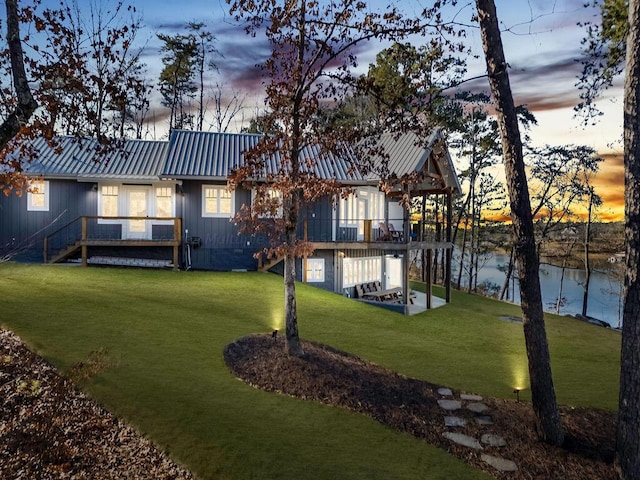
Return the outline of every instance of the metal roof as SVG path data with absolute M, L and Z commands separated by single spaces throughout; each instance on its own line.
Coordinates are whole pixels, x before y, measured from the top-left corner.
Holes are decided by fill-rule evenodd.
M 95 139 L 78 139 L 74 137 L 58 137 L 55 146 L 50 146 L 45 139 L 40 138 L 31 143 L 38 155 L 31 161 L 25 161 L 25 173 L 32 176 L 71 178 L 81 181 L 104 180 L 156 181 L 162 178 L 179 179 L 200 179 L 225 181 L 230 173 L 244 162 L 244 153 L 258 144 L 263 135 L 251 134 L 181 131 L 172 131 L 169 141 L 125 140 L 123 147 L 100 155 L 97 151 L 98 144 Z M 413 132 L 397 137 L 391 134 L 382 134 L 375 142 L 382 147 L 388 156 L 388 171 L 399 177 L 409 173 L 422 171 L 435 174 L 443 179 L 445 186 L 459 193 L 460 187 L 443 135 L 436 129 L 430 136 L 425 146 Z M 301 166 L 320 179 L 335 179 L 345 184 L 358 185 L 376 183 L 379 177 L 373 176 L 365 178 L 354 167 L 357 163 L 352 150 L 346 146 L 340 156 L 322 151 L 319 145 L 304 147 L 301 153 Z M 265 175 L 278 173 L 282 159 L 277 153 L 265 159 Z M 382 158 L 373 160 L 382 163 Z
M 428 138 L 426 144 L 413 132 L 407 132 L 398 137 L 391 133 L 382 134 L 375 142 L 375 146 L 381 148 L 387 158 L 387 170 L 392 178 L 395 174 L 399 179 L 404 175 L 420 172 L 436 174 L 442 178 L 446 188 L 450 188 L 457 194 L 461 194 L 461 187 L 443 135 L 440 129 L 435 129 Z M 374 159 L 374 163 L 380 163 L 384 160 L 380 157 Z M 373 176 L 369 178 L 378 178 Z
M 245 152 L 256 146 L 263 136 L 258 134 L 201 132 L 189 131 L 173 131 L 170 138 L 166 164 L 162 172 L 162 177 L 179 179 L 194 178 L 225 180 L 234 169 L 243 165 Z M 345 148 L 344 155 L 335 155 L 321 151 L 320 146 L 306 146 L 301 153 L 301 163 L 305 169 L 305 160 L 310 159 L 311 170 L 318 179 L 335 179 L 348 182 L 364 182 L 363 176 L 352 171 L 351 167 L 354 163 L 349 150 Z M 264 159 L 265 175 L 278 173 L 281 165 L 281 155 L 275 154 Z
M 31 161 L 26 160 L 24 170 L 26 174 L 34 176 L 73 178 L 89 181 L 93 179 L 146 180 L 157 180 L 165 160 L 167 145 L 167 141 L 131 140 L 125 140 L 122 148 L 115 148 L 104 153 L 98 153 L 98 141 L 94 139 L 79 139 L 72 137 L 60 137 L 55 139 L 55 146 L 51 147 L 44 138 L 37 138 L 32 144 L 37 154 Z

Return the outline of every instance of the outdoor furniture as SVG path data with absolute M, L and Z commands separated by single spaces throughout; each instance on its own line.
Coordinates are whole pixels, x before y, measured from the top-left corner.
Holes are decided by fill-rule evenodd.
M 401 297 L 402 289 L 398 287 L 384 290 L 378 290 L 364 293 L 363 298 L 377 301 L 381 302 L 386 301 L 398 301 Z
M 388 225 L 388 229 L 390 233 L 392 242 L 393 241 L 402 241 L 403 239 L 403 233 L 400 231 L 396 230 L 393 224 L 389 223 Z
M 387 224 L 383 222 L 379 223 L 380 230 L 382 233 L 378 239 L 382 241 L 402 241 L 402 232 L 396 230 L 393 224 Z

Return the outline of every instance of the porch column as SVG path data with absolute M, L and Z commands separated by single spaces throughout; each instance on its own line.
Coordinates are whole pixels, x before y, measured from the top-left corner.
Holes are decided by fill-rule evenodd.
M 410 284 L 410 251 L 409 247 L 410 237 L 410 205 L 411 207 L 410 198 L 410 189 L 407 185 L 406 192 L 408 203 L 404 205 L 403 214 L 404 217 L 403 222 L 403 238 L 406 248 L 403 257 L 403 302 L 405 306 L 405 314 L 409 314 L 409 307 L 411 299 Z
M 450 246 L 445 253 L 446 258 L 445 279 L 445 297 L 446 303 L 450 303 L 451 299 L 451 281 L 452 259 L 453 244 L 451 244 L 452 238 L 452 194 L 451 190 L 448 190 L 446 198 L 447 204 L 447 210 L 446 215 L 447 219 L 446 232 L 446 240 Z
M 88 264 L 87 258 L 88 254 L 88 249 L 86 244 L 87 236 L 87 217 L 83 216 L 81 220 L 81 243 L 82 241 L 81 252 L 82 266 L 87 266 Z
M 433 249 L 427 249 L 426 252 L 425 286 L 426 302 L 426 308 L 431 310 L 432 306 L 432 263 Z
M 404 313 L 407 314 L 409 313 L 409 308 L 411 296 L 410 293 L 410 282 L 409 278 L 410 258 L 410 252 L 409 248 L 405 248 L 403 256 L 403 295 Z

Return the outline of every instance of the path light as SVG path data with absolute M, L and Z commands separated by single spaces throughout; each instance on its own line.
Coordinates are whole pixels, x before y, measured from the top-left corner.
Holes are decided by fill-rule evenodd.
M 519 397 L 521 389 L 519 388 L 515 388 L 513 392 L 514 393 L 516 397 L 516 401 L 518 402 L 520 401 L 520 397 Z
M 272 337 L 274 340 L 275 341 L 277 340 L 278 330 L 276 329 L 274 329 L 272 333 Z

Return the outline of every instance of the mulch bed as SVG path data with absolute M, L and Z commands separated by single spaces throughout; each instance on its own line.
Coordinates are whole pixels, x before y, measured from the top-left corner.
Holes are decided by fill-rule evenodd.
M 63 479 L 67 478 L 99 480 L 104 479 L 194 479 L 193 475 L 170 459 L 147 439 L 76 389 L 71 381 L 60 376 L 51 365 L 25 347 L 18 337 L 8 331 L 0 329 L 0 479 Z M 92 368 L 99 368 L 99 355 L 96 362 L 78 366 L 76 372 L 81 376 L 91 375 Z
M 613 462 L 616 415 L 611 412 L 594 409 L 562 407 L 561 413 L 566 433 L 565 447 L 557 448 L 538 441 L 534 428 L 534 416 L 530 403 L 485 397 L 482 402 L 488 406 L 493 425 L 483 426 L 474 421 L 474 413 L 465 409 L 450 413 L 444 411 L 437 403 L 439 385 L 406 377 L 346 353 L 321 344 L 303 341 L 305 356 L 299 359 L 285 354 L 283 339 L 274 340 L 268 335 L 253 335 L 238 340 L 225 348 L 224 357 L 227 365 L 236 377 L 257 388 L 331 405 L 367 415 L 390 427 L 410 434 L 440 448 L 499 479 L 556 479 L 561 480 L 616 479 Z M 503 447 L 485 447 L 481 452 L 455 444 L 443 436 L 444 431 L 455 431 L 479 439 L 483 433 L 490 433 L 503 437 L 508 444 Z M 500 472 L 481 460 L 481 453 L 516 461 L 518 472 Z M 444 415 L 455 415 L 467 419 L 466 427 L 444 427 Z

